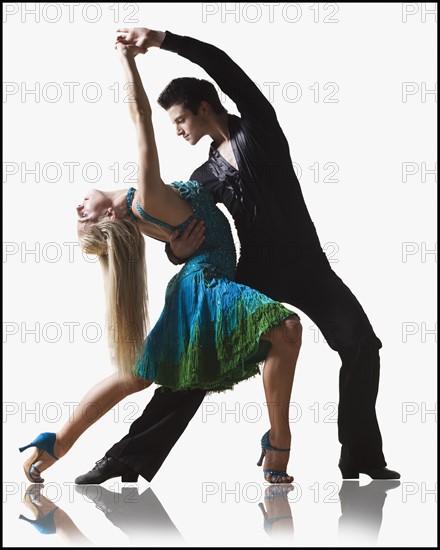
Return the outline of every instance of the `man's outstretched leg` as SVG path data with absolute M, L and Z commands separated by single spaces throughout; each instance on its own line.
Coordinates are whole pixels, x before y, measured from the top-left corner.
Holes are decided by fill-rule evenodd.
M 151 481 L 198 409 L 206 394 L 205 390 L 174 391 L 158 387 L 143 413 L 131 426 L 128 434 L 108 450 L 104 458 L 97 462 L 95 467 L 87 473 L 76 478 L 75 483 L 80 484 L 99 484 L 111 478 L 121 476 L 123 481 L 136 481 L 139 474 L 147 480 Z

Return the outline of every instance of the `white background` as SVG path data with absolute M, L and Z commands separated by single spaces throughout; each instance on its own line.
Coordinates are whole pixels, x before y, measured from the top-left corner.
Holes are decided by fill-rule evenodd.
M 381 379 L 377 408 L 388 466 L 402 472 L 401 486 L 388 493 L 378 546 L 435 546 L 435 505 L 436 471 L 436 393 L 436 251 L 436 174 L 423 172 L 436 168 L 436 93 L 436 28 L 435 4 L 366 3 L 314 4 L 243 4 L 69 4 L 37 4 L 37 14 L 25 13 L 36 4 L 4 4 L 4 168 L 3 175 L 4 265 L 4 460 L 5 544 L 11 546 L 73 544 L 68 538 L 44 536 L 17 518 L 20 513 L 32 517 L 21 501 L 27 484 L 20 466 L 25 457 L 16 450 L 43 431 L 56 431 L 68 419 L 70 408 L 95 383 L 112 372 L 104 331 L 104 298 L 100 268 L 93 258 L 84 258 L 77 247 L 75 206 L 90 188 L 113 190 L 137 185 L 125 163 L 137 163 L 135 132 L 124 100 L 123 75 L 113 44 L 117 26 L 143 26 L 198 38 L 224 49 L 264 91 L 273 104 L 286 135 L 309 210 L 334 269 L 359 299 L 383 345 Z M 265 486 L 261 470 L 255 466 L 259 453 L 259 438 L 269 428 L 260 376 L 229 392 L 207 399 L 150 485 L 189 546 L 270 546 L 258 506 Z M 335 406 L 338 400 L 339 357 L 327 346 L 311 321 L 303 313 L 304 338 L 292 398 L 292 450 L 289 468 L 298 484 L 291 508 L 296 531 L 286 543 L 307 546 L 332 546 L 344 544 L 338 533 L 339 504 L 332 488 L 341 485 Z M 110 523 L 92 502 L 73 492 L 71 481 L 89 469 L 128 429 L 152 395 L 153 388 L 126 399 L 84 434 L 70 453 L 46 473 L 46 495 L 58 504 L 94 545 L 134 545 L 134 539 Z M 193 148 L 177 138 L 165 112 L 156 105 L 157 96 L 170 79 L 180 76 L 207 77 L 203 70 L 175 54 L 154 49 L 136 59 L 152 106 L 164 181 L 184 180 L 208 157 L 209 137 Z M 148 238 L 147 262 L 151 320 L 154 324 L 162 309 L 166 283 L 178 269 L 169 263 L 160 244 Z M 333 173 L 326 163 L 337 163 L 336 182 L 323 179 Z M 235 106 L 222 95 L 229 112 L 236 114 Z M 367 544 L 358 530 L 354 545 Z M 154 543 L 167 546 L 166 532 Z M 414 174 L 402 177 L 404 162 Z M 327 102 L 337 84 L 336 102 Z M 141 545 L 153 544 L 144 532 Z M 140 493 L 149 486 L 140 480 Z M 318 163 L 319 176 L 310 167 Z

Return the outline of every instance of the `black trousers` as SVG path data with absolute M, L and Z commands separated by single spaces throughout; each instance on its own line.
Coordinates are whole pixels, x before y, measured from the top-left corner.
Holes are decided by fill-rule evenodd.
M 342 446 L 341 458 L 360 469 L 380 468 L 386 465 L 382 449 L 382 441 L 375 410 L 375 406 L 378 390 L 380 365 L 379 350 L 382 346 L 361 306 L 351 291 L 335 273 L 321 249 L 303 257 L 296 252 L 292 254 L 293 248 L 278 246 L 274 250 L 272 241 L 266 244 L 259 242 L 255 250 L 250 246 L 244 247 L 236 273 L 236 281 L 256 289 L 276 300 L 290 304 L 305 313 L 319 328 L 330 347 L 340 354 L 342 362 L 339 377 L 338 437 Z M 128 434 L 105 454 L 121 461 L 150 482 L 202 402 L 205 394 L 203 390 L 173 392 L 158 388 L 140 418 L 133 423 Z

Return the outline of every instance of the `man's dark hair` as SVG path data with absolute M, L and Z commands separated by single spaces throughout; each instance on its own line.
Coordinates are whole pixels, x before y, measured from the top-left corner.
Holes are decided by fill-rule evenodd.
M 168 84 L 158 97 L 158 102 L 160 106 L 167 110 L 176 104 L 181 105 L 189 110 L 195 115 L 197 114 L 202 101 L 208 102 L 216 114 L 222 114 L 227 112 L 221 103 L 216 90 L 212 83 L 205 80 L 191 77 L 183 77 L 174 79 Z

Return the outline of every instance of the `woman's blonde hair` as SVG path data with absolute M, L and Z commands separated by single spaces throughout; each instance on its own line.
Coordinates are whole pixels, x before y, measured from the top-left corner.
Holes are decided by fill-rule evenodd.
M 102 220 L 87 227 L 80 236 L 80 244 L 85 253 L 98 255 L 103 271 L 106 300 L 106 322 L 109 333 L 109 343 L 113 359 L 124 378 L 134 375 L 137 360 L 140 354 L 149 328 L 148 307 L 147 273 L 145 257 L 145 240 L 135 221 L 125 218 L 111 221 Z

